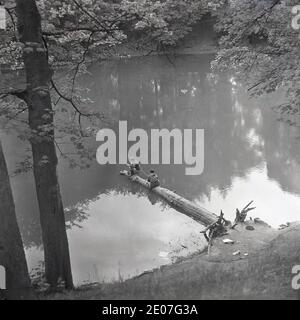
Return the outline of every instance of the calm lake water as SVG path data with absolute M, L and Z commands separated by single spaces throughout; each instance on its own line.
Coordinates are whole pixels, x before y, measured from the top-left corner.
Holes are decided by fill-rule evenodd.
M 90 89 L 89 96 L 94 102 L 95 109 L 104 110 L 114 120 L 128 120 L 128 128 L 142 128 L 149 131 L 153 128 L 181 129 L 196 128 L 205 130 L 205 166 L 203 174 L 198 176 L 185 176 L 185 165 L 154 165 L 163 185 L 175 190 L 182 195 L 217 213 L 222 209 L 227 218 L 234 218 L 235 208 L 242 208 L 251 200 L 255 201 L 256 210 L 250 213 L 252 217 L 259 217 L 275 227 L 282 223 L 299 220 L 300 195 L 299 128 L 279 121 L 279 116 L 271 108 L 282 99 L 280 92 L 258 99 L 250 99 L 246 91 L 229 75 L 221 75 L 217 78 L 210 76 L 210 62 L 213 56 L 180 56 L 171 60 L 164 57 L 152 57 L 107 63 L 91 68 L 90 74 L 82 79 L 82 84 Z M 183 215 L 158 203 L 152 204 L 148 196 L 119 175 L 120 165 L 101 166 L 94 160 L 90 168 L 82 170 L 77 168 L 71 169 L 66 161 L 60 159 L 59 176 L 69 229 L 68 233 L 74 279 L 75 283 L 111 281 L 124 279 L 171 262 L 175 257 L 187 255 L 201 249 L 204 243 L 200 234 L 201 226 Z M 11 178 L 19 222 L 30 268 L 35 267 L 43 257 L 37 205 L 32 172 Z M 23 156 L 27 145 L 12 136 L 6 136 L 3 144 L 10 172 Z M 95 141 L 91 145 L 96 151 L 97 145 Z M 145 166 L 144 170 L 149 170 L 150 166 Z

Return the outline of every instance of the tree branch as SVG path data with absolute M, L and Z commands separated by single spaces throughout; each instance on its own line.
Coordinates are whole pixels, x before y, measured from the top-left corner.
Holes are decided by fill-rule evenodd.
M 5 93 L 0 93 L 0 98 L 2 99 L 11 95 L 14 96 L 15 96 L 22 100 L 26 102 L 27 96 L 27 91 L 25 90 L 11 90 L 13 91 L 3 92 Z
M 81 59 L 77 65 L 76 66 L 74 75 L 72 81 L 72 88 L 71 92 L 72 96 L 74 92 L 75 83 L 77 75 L 79 71 L 80 66 L 84 63 L 85 59 L 90 47 L 90 43 L 93 36 L 95 32 L 93 31 L 92 31 L 89 36 L 87 45 L 84 51 Z
M 71 104 L 72 106 L 78 114 L 85 117 L 89 117 L 93 115 L 91 114 L 86 114 L 80 111 L 76 105 L 73 100 L 73 98 L 70 98 L 61 93 L 54 82 L 52 78 L 51 81 L 52 86 L 59 97 L 64 100 Z

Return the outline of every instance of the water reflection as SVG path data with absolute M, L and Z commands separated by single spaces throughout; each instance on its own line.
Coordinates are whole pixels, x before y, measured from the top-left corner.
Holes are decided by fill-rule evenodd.
M 171 256 L 162 254 L 168 247 L 168 242 L 179 238 L 183 243 L 187 242 L 189 235 L 199 233 L 199 227 L 192 224 L 188 218 L 177 214 L 172 210 L 162 211 L 159 205 L 152 206 L 150 202 L 144 197 L 135 198 L 130 195 L 121 195 L 115 192 L 99 196 L 89 207 L 90 218 L 82 224 L 82 229 L 78 230 L 73 229 L 69 232 L 72 261 L 75 275 L 85 272 L 85 279 L 92 281 L 106 281 L 111 279 L 126 278 L 140 273 L 152 267 L 156 267 L 169 261 Z
M 298 129 L 276 121 L 277 116 L 270 108 L 280 97 L 280 93 L 252 101 L 240 86 L 229 75 L 220 75 L 218 79 L 210 77 L 210 66 L 211 56 L 183 56 L 170 61 L 164 57 L 153 57 L 108 63 L 92 67 L 91 74 L 82 78 L 82 84 L 89 87 L 89 97 L 95 101 L 95 107 L 106 111 L 114 120 L 128 120 L 128 130 L 139 127 L 148 130 L 152 128 L 199 128 L 205 130 L 205 168 L 202 176 L 185 176 L 185 166 L 171 165 L 154 166 L 164 185 L 216 212 L 223 209 L 227 215 L 232 217 L 236 207 L 241 207 L 251 200 L 255 200 L 257 208 L 254 214 L 274 225 L 299 219 L 297 209 L 300 203 L 299 160 Z M 163 210 L 158 202 L 152 205 L 146 195 L 119 176 L 120 166 L 99 166 L 95 161 L 89 169 L 83 170 L 69 168 L 67 163 L 62 160 L 59 166 L 59 174 L 64 203 L 67 208 L 68 231 L 75 282 L 90 281 L 106 281 L 131 276 L 170 261 L 172 254 L 196 250 L 202 246 L 200 226 L 170 209 Z M 13 178 L 12 183 L 20 225 L 30 264 L 34 265 L 41 256 L 38 212 L 31 173 Z M 24 144 L 11 136 L 5 139 L 4 145 L 11 171 L 18 158 L 23 156 Z M 94 140 L 86 142 L 96 149 L 97 145 Z

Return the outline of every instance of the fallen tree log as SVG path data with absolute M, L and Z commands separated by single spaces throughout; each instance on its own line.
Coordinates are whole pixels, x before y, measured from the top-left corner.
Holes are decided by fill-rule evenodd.
M 125 176 L 132 182 L 140 185 L 156 196 L 163 200 L 171 207 L 183 214 L 191 218 L 206 228 L 200 233 L 203 233 L 208 243 L 207 250 L 208 255 L 202 258 L 211 261 L 221 261 L 225 262 L 243 259 L 247 259 L 249 254 L 265 246 L 273 237 L 277 235 L 278 231 L 270 226 L 266 223 L 258 218 L 252 219 L 246 221 L 247 212 L 255 209 L 250 207 L 252 201 L 248 204 L 240 211 L 237 209 L 235 221 L 232 223 L 224 219 L 222 210 L 220 216 L 205 209 L 179 195 L 175 192 L 160 186 L 151 188 L 150 183 L 137 174 L 131 175 L 129 171 L 125 170 L 119 173 Z
M 203 225 L 207 227 L 217 222 L 219 218 L 217 215 L 201 207 L 179 195 L 173 191 L 159 186 L 152 189 L 150 187 L 150 183 L 136 174 L 131 176 L 128 171 L 124 170 L 125 171 L 121 171 L 121 174 L 128 177 L 128 179 L 140 185 L 149 190 L 162 199 L 167 202 L 168 205 L 178 211 L 184 214 Z

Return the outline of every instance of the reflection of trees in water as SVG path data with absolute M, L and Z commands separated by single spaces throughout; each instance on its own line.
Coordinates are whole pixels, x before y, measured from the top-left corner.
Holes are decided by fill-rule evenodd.
M 274 113 L 270 115 L 265 109 L 262 109 L 263 119 L 263 124 L 261 127 L 261 134 L 265 141 L 264 152 L 264 156 L 266 160 L 268 177 L 278 182 L 283 191 L 300 195 L 300 187 L 299 183 L 300 179 L 300 156 L 299 139 L 296 138 L 300 136 L 299 126 L 290 126 L 286 123 L 276 120 L 281 119 L 279 115 Z M 268 97 L 264 101 L 268 101 Z
M 224 74 L 215 85 L 206 77 L 210 71 L 210 57 L 192 57 L 176 58 L 172 64 L 164 57 L 155 57 L 108 63 L 98 68 L 92 68 L 92 74 L 83 79 L 82 84 L 90 88 L 89 97 L 95 101 L 95 105 L 106 109 L 111 116 L 118 120 L 128 120 L 128 130 L 135 128 L 142 128 L 146 130 L 153 128 L 194 128 L 205 129 L 205 169 L 201 176 L 185 176 L 184 166 L 172 165 L 153 166 L 159 174 L 162 184 L 191 199 L 204 195 L 209 197 L 212 188 L 217 188 L 225 194 L 227 189 L 231 186 L 233 177 L 243 177 L 252 168 L 262 163 L 266 156 L 269 176 L 281 182 L 283 186 L 289 185 L 291 177 L 282 171 L 282 163 L 288 159 L 294 161 L 298 155 L 292 146 L 292 139 L 271 119 L 270 112 L 262 109 L 260 116 L 254 99 L 251 103 L 244 95 L 233 91 L 233 85 Z M 88 170 L 68 169 L 66 164 L 61 161 L 59 171 L 65 207 L 73 207 L 74 211 L 69 220 L 75 222 L 83 218 L 85 211 L 76 212 L 74 205 L 113 190 L 125 194 L 129 192 L 140 196 L 141 190 L 119 176 L 120 165 L 99 166 L 96 162 Z M 39 235 L 35 228 L 38 220 L 38 215 L 34 210 L 20 223 L 25 244 L 38 243 Z M 25 195 L 32 192 L 32 187 L 26 189 L 22 186 Z M 286 157 L 286 147 L 289 146 L 289 156 Z M 252 135 L 260 141 L 253 143 Z M 149 171 L 150 165 L 143 168 Z M 35 208 L 32 203 L 26 206 Z M 280 157 L 274 156 L 279 151 Z M 286 190 L 293 190 L 290 186 Z
M 251 125 L 253 124 L 251 111 L 243 113 L 244 118 L 241 122 L 239 112 L 232 108 L 235 102 L 232 93 L 232 85 L 225 76 L 215 87 L 211 85 L 207 79 L 209 71 L 209 63 L 198 58 L 193 58 L 189 60 L 177 60 L 174 65 L 167 62 L 162 63 L 160 58 L 153 65 L 143 61 L 129 61 L 118 66 L 115 77 L 119 80 L 117 86 L 112 86 L 112 92 L 114 92 L 120 108 L 120 118 L 128 121 L 129 128 L 141 127 L 145 129 L 156 128 L 205 128 L 205 155 L 206 163 L 204 173 L 200 176 L 189 177 L 185 175 L 183 168 L 174 165 L 166 166 L 158 166 L 157 170 L 163 183 L 174 188 L 180 193 L 190 198 L 194 198 L 202 194 L 209 195 L 211 188 L 216 187 L 223 190 L 230 186 L 232 177 L 239 175 L 243 175 L 246 170 L 256 165 L 261 159 L 255 155 L 246 138 Z
M 299 127 L 293 125 L 291 126 L 281 120 L 281 115 L 273 111 L 270 111 L 270 106 L 274 106 L 274 101 L 280 101 L 283 97 L 282 91 L 257 99 L 249 100 L 246 96 L 242 94 L 238 96 L 239 102 L 245 106 L 244 111 L 252 113 L 252 126 L 260 142 L 260 146 L 256 146 L 257 151 L 262 151 L 262 157 L 266 164 L 267 174 L 269 178 L 278 182 L 282 190 L 291 193 L 300 194 L 300 187 L 299 183 L 300 177 L 300 157 L 299 140 L 297 138 L 300 134 Z

